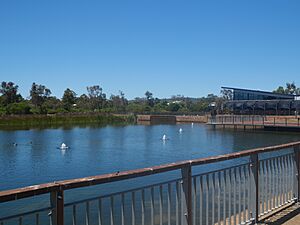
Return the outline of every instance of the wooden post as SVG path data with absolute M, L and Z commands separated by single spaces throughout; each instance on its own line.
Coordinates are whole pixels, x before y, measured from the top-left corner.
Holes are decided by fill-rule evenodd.
M 64 225 L 64 195 L 63 190 L 57 190 L 59 191 L 54 191 L 50 193 L 50 200 L 52 211 L 51 215 L 52 225 Z
M 188 166 L 184 166 L 181 170 L 182 176 L 182 182 L 183 194 L 182 198 L 183 210 L 184 210 L 182 216 L 184 216 L 183 221 L 183 225 L 192 225 L 192 182 L 191 171 L 191 167 L 190 165 L 186 165 Z
M 258 154 L 252 154 L 250 157 L 251 163 L 251 167 L 252 181 L 254 184 L 255 185 L 252 193 L 253 193 L 252 201 L 253 201 L 252 211 L 252 215 L 255 220 L 255 223 L 258 223 L 259 203 L 259 165 Z
M 296 177 L 297 181 L 296 183 L 297 187 L 296 190 L 296 194 L 297 202 L 300 202 L 300 176 L 299 178 L 300 170 L 300 146 L 296 146 L 295 148 L 294 146 L 295 159 L 296 169 L 295 167 L 296 173 Z

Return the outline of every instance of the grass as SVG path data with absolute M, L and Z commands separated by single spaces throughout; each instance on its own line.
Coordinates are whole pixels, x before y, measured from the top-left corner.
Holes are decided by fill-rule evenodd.
M 20 115 L 0 116 L 0 129 L 19 129 L 41 128 L 45 128 L 50 127 L 48 128 L 75 126 L 91 126 L 96 125 L 94 126 L 105 125 L 121 125 L 134 124 L 136 120 L 134 115 L 129 114 L 127 115 L 106 114 L 102 113 L 67 113 L 67 114 L 33 115 Z

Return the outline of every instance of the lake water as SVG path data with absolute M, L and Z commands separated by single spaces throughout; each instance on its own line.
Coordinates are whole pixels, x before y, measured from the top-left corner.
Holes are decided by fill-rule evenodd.
M 59 180 L 69 179 L 146 167 L 189 159 L 192 159 L 228 153 L 257 147 L 273 145 L 300 140 L 300 135 L 296 133 L 287 133 L 256 131 L 215 130 L 203 124 L 181 124 L 179 125 L 161 125 L 145 126 L 141 125 L 123 126 L 90 127 L 82 128 L 76 127 L 68 129 L 41 129 L 6 131 L 0 131 L 0 189 L 3 190 Z M 66 143 L 71 148 L 65 151 L 58 149 L 62 142 Z M 169 139 L 165 142 L 160 139 L 165 133 Z M 183 132 L 179 133 L 181 127 Z M 12 144 L 17 142 L 17 146 Z

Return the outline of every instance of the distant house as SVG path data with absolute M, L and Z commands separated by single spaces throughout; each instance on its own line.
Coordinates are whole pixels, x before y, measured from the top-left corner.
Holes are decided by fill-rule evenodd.
M 231 99 L 222 104 L 223 111 L 225 111 L 236 114 L 257 114 L 280 115 L 294 115 L 300 111 L 300 95 L 283 94 L 265 91 L 238 88 L 228 87 L 222 87 L 222 89 L 227 91 L 227 93 L 231 93 Z

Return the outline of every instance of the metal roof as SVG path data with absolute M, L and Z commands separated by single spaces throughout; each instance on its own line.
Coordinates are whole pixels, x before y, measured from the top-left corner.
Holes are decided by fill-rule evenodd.
M 262 94 L 275 96 L 288 97 L 292 97 L 294 98 L 296 96 L 300 96 L 300 95 L 286 94 L 277 93 L 266 91 L 256 90 L 246 89 L 240 88 L 226 87 L 224 86 L 220 88 L 224 89 L 228 89 L 240 91 L 249 92 L 259 93 Z

